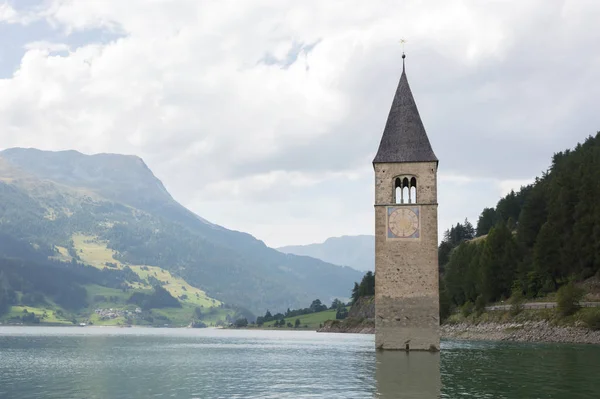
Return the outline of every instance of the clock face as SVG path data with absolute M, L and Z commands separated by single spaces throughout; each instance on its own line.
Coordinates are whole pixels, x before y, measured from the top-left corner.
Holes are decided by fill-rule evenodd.
M 390 207 L 388 210 L 388 238 L 419 238 L 419 211 L 418 207 Z

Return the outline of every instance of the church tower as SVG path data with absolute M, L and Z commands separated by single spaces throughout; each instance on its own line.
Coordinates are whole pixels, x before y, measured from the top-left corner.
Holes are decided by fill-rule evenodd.
M 437 185 L 438 160 L 432 149 L 408 83 L 405 71 L 403 54 L 403 69 L 373 165 L 375 174 L 375 227 L 376 235 L 375 256 L 376 348 L 381 349 L 404 350 L 440 350 L 439 311 Z

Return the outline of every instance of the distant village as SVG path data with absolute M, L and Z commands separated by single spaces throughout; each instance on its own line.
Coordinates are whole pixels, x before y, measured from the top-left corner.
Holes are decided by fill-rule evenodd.
M 102 320 L 114 319 L 120 317 L 131 317 L 135 318 L 141 314 L 142 312 L 141 308 L 137 307 L 134 311 L 125 310 L 121 309 L 112 309 L 114 308 L 106 309 L 95 309 L 95 314 L 97 314 L 100 318 Z

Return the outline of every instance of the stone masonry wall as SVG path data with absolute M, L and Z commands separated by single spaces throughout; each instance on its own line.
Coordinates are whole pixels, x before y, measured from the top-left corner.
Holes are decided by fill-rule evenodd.
M 408 343 L 410 350 L 426 350 L 439 349 L 439 294 L 437 236 L 437 165 L 433 162 L 427 163 L 415 163 L 375 164 L 376 188 L 375 192 L 376 264 L 376 347 L 384 349 L 396 349 L 405 350 Z M 396 176 L 411 175 L 417 177 L 417 206 L 420 206 L 420 238 L 409 240 L 387 240 L 387 219 L 386 206 L 394 205 L 394 181 Z

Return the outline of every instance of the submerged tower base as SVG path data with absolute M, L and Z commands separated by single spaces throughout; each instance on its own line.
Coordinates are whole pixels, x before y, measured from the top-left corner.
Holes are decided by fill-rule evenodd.
M 376 348 L 386 350 L 425 351 L 438 352 L 440 347 L 440 333 L 438 319 L 430 316 L 435 315 L 439 308 L 436 298 L 426 297 L 404 298 L 393 298 L 385 297 L 376 299 L 376 308 L 382 311 L 377 311 L 376 324 Z

